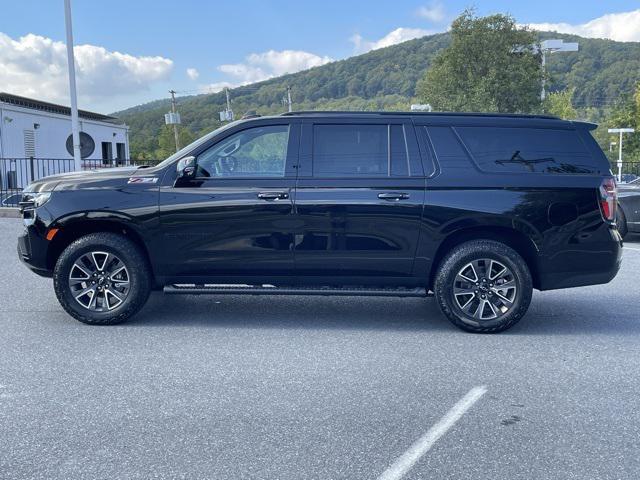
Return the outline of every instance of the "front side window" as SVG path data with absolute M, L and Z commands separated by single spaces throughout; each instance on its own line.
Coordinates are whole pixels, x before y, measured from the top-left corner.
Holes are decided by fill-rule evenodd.
M 348 125 L 314 125 L 313 152 L 313 175 L 317 177 L 385 176 L 389 175 L 389 140 L 388 125 Z
M 197 177 L 284 177 L 286 164 L 289 129 L 289 125 L 276 125 L 250 128 L 234 134 L 217 143 L 197 157 L 198 172 Z

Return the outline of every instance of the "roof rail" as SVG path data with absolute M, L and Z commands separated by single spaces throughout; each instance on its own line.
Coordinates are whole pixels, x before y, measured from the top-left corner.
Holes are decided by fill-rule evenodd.
M 285 112 L 280 115 L 283 116 L 314 115 L 396 115 L 419 116 L 465 116 L 496 117 L 534 118 L 559 120 L 559 118 L 553 115 L 535 114 L 501 113 L 464 112 L 419 112 L 397 111 L 322 111 L 304 110 L 302 111 Z

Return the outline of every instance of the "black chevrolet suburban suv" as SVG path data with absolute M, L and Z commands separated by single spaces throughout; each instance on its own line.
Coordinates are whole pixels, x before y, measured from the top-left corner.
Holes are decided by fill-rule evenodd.
M 279 116 L 252 118 L 231 123 L 201 138 L 154 167 L 115 168 L 52 176 L 33 183 L 25 190 L 21 203 L 25 228 L 18 245 L 19 256 L 35 273 L 52 277 L 56 294 L 67 313 L 88 324 L 116 324 L 138 312 L 154 288 L 169 294 L 278 294 L 388 296 L 435 296 L 442 311 L 456 326 L 471 332 L 499 332 L 512 326 L 527 312 L 533 289 L 546 290 L 607 283 L 618 273 L 623 242 L 616 228 L 616 185 L 605 157 L 590 133 L 596 125 L 536 115 L 372 113 L 368 112 L 295 112 Z

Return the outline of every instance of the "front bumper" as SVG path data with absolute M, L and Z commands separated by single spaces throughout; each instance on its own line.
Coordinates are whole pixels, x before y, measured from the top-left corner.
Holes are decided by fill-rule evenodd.
M 52 270 L 47 265 L 47 255 L 49 244 L 36 224 L 25 222 L 26 224 L 22 233 L 18 238 L 17 252 L 19 258 L 30 270 L 39 275 L 45 277 L 52 277 Z

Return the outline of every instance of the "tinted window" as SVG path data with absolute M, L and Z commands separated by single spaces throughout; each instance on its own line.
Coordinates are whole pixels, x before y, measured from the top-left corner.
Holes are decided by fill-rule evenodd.
M 286 124 L 277 126 L 255 127 L 234 134 L 219 142 L 198 156 L 198 177 L 283 177 L 286 163 L 289 128 Z
M 387 125 L 359 125 L 314 125 L 313 154 L 313 175 L 321 177 L 368 176 L 389 176 L 389 129 Z
M 468 171 L 469 169 L 474 170 L 473 166 L 466 152 L 454 132 L 450 127 L 430 127 L 425 129 L 428 133 L 427 137 L 431 143 L 441 167 L 448 169 L 455 169 Z
M 576 132 L 571 130 L 563 130 L 528 128 L 468 127 L 455 127 L 456 130 L 482 170 L 492 172 L 535 172 L 558 173 L 594 173 L 593 160 Z
M 390 134 L 391 160 L 391 176 L 408 176 L 410 171 L 409 164 L 409 158 L 406 139 L 404 129 L 402 125 L 391 125 L 389 130 Z

